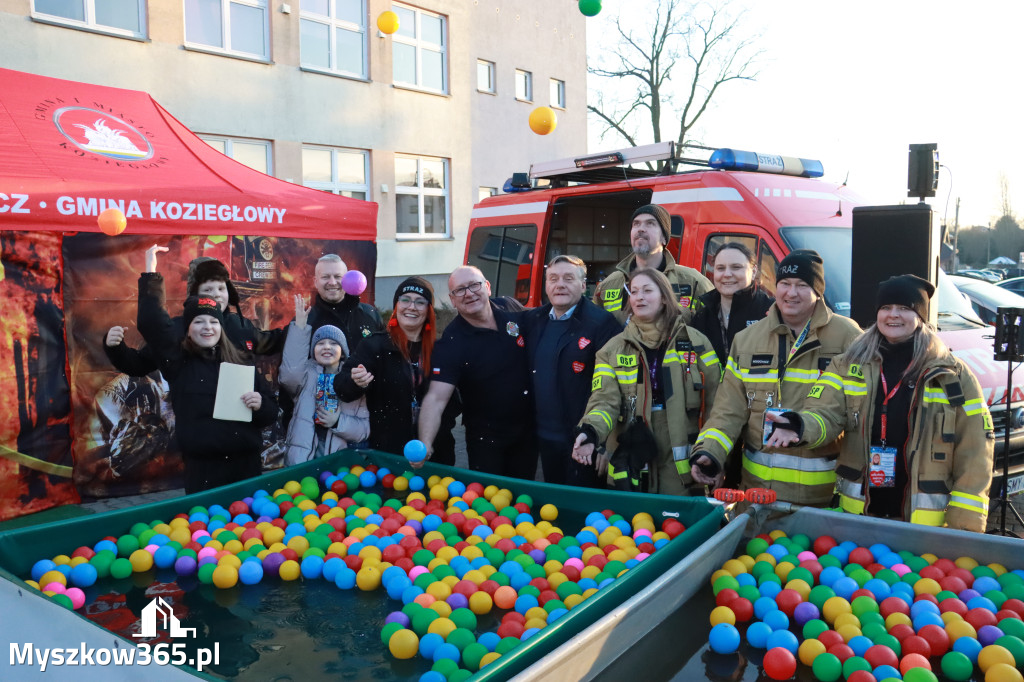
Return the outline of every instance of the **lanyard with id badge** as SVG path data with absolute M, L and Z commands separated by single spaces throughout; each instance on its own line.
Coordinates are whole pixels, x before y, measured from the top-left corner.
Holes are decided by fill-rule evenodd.
M 880 423 L 880 445 L 872 445 L 869 450 L 868 480 L 871 487 L 890 488 L 895 486 L 895 472 L 897 451 L 894 447 L 886 446 L 887 420 L 887 404 L 896 394 L 902 383 L 902 377 L 890 392 L 883 372 L 879 372 L 884 396 L 881 407 Z
M 803 329 L 786 356 L 785 362 L 782 361 L 785 340 L 785 336 L 780 336 L 780 345 L 778 375 L 778 392 L 779 404 L 776 406 L 773 392 L 767 392 L 765 399 L 765 409 L 762 426 L 762 445 L 766 445 L 771 435 L 773 428 L 766 418 L 770 414 L 780 415 L 786 411 L 781 404 L 782 384 L 786 369 L 789 363 L 805 341 L 809 332 L 810 320 L 808 320 Z M 747 396 L 752 400 L 752 394 Z

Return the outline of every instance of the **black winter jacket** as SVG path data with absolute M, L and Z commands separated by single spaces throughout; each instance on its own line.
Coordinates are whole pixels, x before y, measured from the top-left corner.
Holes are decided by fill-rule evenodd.
M 405 360 L 387 331 L 371 333 L 346 360 L 335 378 L 335 391 L 343 401 L 357 400 L 365 394 L 370 415 L 370 448 L 401 455 L 407 442 L 418 437 L 417 430 L 412 421 L 412 402 L 414 397 L 420 405 L 430 385 L 430 368 L 422 368 L 423 379 L 415 390 L 413 383 L 413 367 Z M 433 461 L 448 464 L 455 464 L 454 439 L 451 432 L 462 405 L 457 391 L 452 397 L 442 414 L 441 427 L 434 443 Z M 366 388 L 358 387 L 351 378 L 351 369 L 361 364 L 375 377 Z
M 752 284 L 750 287 L 734 294 L 730 314 L 726 338 L 723 338 L 719 316 L 721 297 L 717 290 L 713 290 L 700 297 L 698 308 L 689 325 L 704 334 L 710 340 L 723 367 L 726 365 L 732 341 L 736 334 L 763 318 L 775 300 L 756 284 Z
M 557 421 L 565 425 L 569 433 L 583 417 L 591 392 L 596 353 L 613 337 L 622 332 L 623 327 L 612 314 L 606 311 L 584 296 L 577 305 L 563 333 L 557 342 L 557 355 L 555 359 L 557 395 L 551 396 L 534 395 L 537 409 L 554 409 L 559 411 Z M 522 317 L 522 331 L 525 338 L 530 371 L 535 371 L 538 363 L 537 353 L 538 342 L 547 324 L 551 322 L 549 315 L 552 308 L 550 303 L 538 308 L 528 310 Z

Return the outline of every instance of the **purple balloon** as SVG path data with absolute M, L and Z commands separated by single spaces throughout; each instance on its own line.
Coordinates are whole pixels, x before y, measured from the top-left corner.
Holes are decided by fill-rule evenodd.
M 793 615 L 795 621 L 798 625 L 802 626 L 809 621 L 818 618 L 820 614 L 819 609 L 811 602 L 802 602 L 795 607 Z
M 357 270 L 350 270 L 342 277 L 342 287 L 345 292 L 350 295 L 357 296 L 361 295 L 365 290 L 367 286 L 367 278 L 363 273 Z
M 262 563 L 265 574 L 277 577 L 279 574 L 279 569 L 286 559 L 282 554 L 275 552 L 268 553 L 263 559 Z
M 543 550 L 535 549 L 529 552 L 529 556 L 538 564 L 542 565 L 546 560 L 546 555 Z
M 968 588 L 958 593 L 958 598 L 965 604 L 975 597 L 981 596 L 978 592 L 970 588 Z
M 197 563 L 196 559 L 188 555 L 184 555 L 177 558 L 174 564 L 174 569 L 178 576 L 183 576 L 192 575 L 197 569 Z
M 407 615 L 401 611 L 395 611 L 388 615 L 385 620 L 385 624 L 396 622 L 400 624 L 404 628 L 408 627 L 411 621 Z
M 446 600 L 446 602 L 452 609 L 467 608 L 469 603 L 468 598 L 463 594 L 454 591 Z
M 409 519 L 406 523 L 409 527 L 413 529 L 416 535 L 419 536 L 422 534 L 422 526 L 420 522 L 413 519 Z
M 977 632 L 977 639 L 982 646 L 988 646 L 993 644 L 1005 634 L 1000 628 L 990 625 L 983 625 Z

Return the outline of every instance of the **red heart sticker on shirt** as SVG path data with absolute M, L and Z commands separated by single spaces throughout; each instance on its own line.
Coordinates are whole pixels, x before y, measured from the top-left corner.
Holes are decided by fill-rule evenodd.
M 581 373 L 585 368 L 584 362 L 575 361 L 572 363 L 572 367 L 575 373 Z

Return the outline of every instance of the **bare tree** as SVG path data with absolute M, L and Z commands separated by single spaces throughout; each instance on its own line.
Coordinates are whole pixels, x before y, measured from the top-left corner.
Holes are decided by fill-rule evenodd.
M 764 53 L 756 45 L 757 36 L 741 37 L 743 12 L 731 15 L 728 3 L 716 5 L 701 3 L 692 7 L 683 0 L 663 0 L 655 3 L 646 26 L 635 29 L 630 27 L 630 17 L 637 14 L 636 3 L 631 2 L 615 21 L 619 39 L 618 45 L 588 70 L 599 78 L 608 79 L 587 108 L 604 122 L 607 132 L 614 132 L 632 145 L 644 137 L 636 121 L 642 116 L 649 123 L 653 141 L 659 142 L 673 134 L 663 135 L 662 126 L 669 114 L 676 118 L 671 127 L 679 126 L 674 140 L 679 144 L 689 141 L 691 131 L 705 113 L 719 88 L 730 81 L 753 81 L 758 76 L 757 65 Z
M 1013 212 L 1011 203 L 1008 179 L 1005 173 L 999 173 L 999 179 L 1001 203 L 1001 217 L 1006 216 L 1013 217 Z

